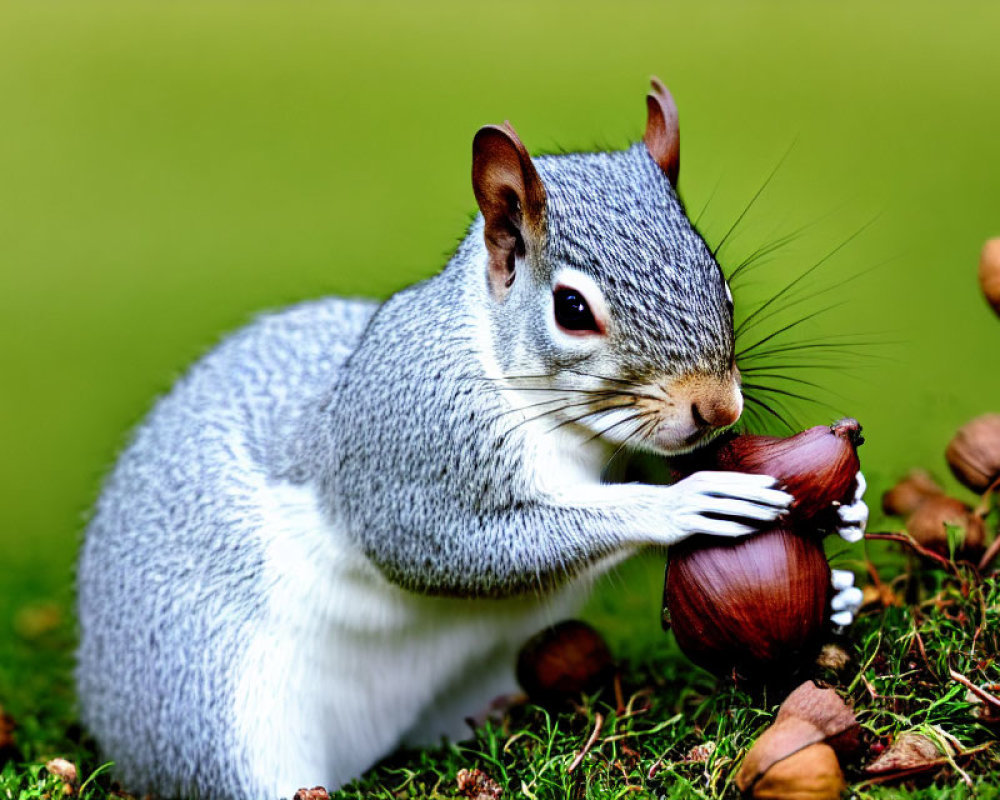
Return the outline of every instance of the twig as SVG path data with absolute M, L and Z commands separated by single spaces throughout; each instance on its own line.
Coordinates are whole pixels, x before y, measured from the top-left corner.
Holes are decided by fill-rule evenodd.
M 604 720 L 603 714 L 598 711 L 595 715 L 595 727 L 586 743 L 580 753 L 576 756 L 571 764 L 567 769 L 567 773 L 572 773 L 582 762 L 587 753 L 592 749 L 600 733 Z
M 865 533 L 865 540 L 882 540 L 893 541 L 905 544 L 921 556 L 940 563 L 944 568 L 954 572 L 956 569 L 955 565 L 947 559 L 917 543 L 912 537 L 904 533 Z
M 998 534 L 991 543 L 981 558 L 977 566 L 981 572 L 986 572 L 985 571 L 1000 552 L 1000 534 Z
M 989 703 L 1000 710 L 1000 699 L 976 685 L 966 677 L 952 668 L 950 668 L 949 673 L 952 679 L 964 686 L 985 702 Z
M 913 632 L 918 649 L 927 668 L 931 675 L 936 674 L 928 658 L 924 644 L 918 628 L 918 623 L 916 617 L 916 613 L 914 613 L 913 620 Z
M 981 518 L 984 518 L 989 514 L 991 495 L 1000 488 L 1000 477 L 998 477 L 986 490 L 981 496 L 980 500 L 973 513 Z
M 625 707 L 621 683 L 621 673 L 617 669 L 614 676 L 613 686 L 616 703 L 616 716 L 620 717 L 625 711 Z
M 647 780 L 652 780 L 656 777 L 664 762 L 666 756 L 669 751 L 669 748 L 662 753 L 650 767 L 647 773 Z

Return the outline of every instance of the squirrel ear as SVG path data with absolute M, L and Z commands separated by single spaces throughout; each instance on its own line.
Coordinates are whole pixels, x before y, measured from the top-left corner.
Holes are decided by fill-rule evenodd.
M 645 144 L 650 154 L 667 176 L 672 185 L 676 187 L 679 170 L 679 131 L 677 107 L 669 91 L 655 75 L 651 80 L 652 90 L 646 98 L 648 116 L 644 139 Z
M 503 300 L 514 281 L 515 257 L 524 255 L 528 242 L 538 242 L 544 237 L 546 196 L 543 184 L 523 144 L 508 121 L 503 126 L 487 125 L 478 131 L 473 142 L 472 183 L 477 202 L 485 221 L 485 240 L 489 256 L 489 284 L 494 297 Z

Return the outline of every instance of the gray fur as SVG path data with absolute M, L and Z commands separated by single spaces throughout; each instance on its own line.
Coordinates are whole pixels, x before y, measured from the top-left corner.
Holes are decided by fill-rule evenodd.
M 534 160 L 548 192 L 548 264 L 569 265 L 591 275 L 604 290 L 615 324 L 612 347 L 625 373 L 674 375 L 689 371 L 723 373 L 731 367 L 733 356 L 733 330 L 722 271 L 703 240 L 689 222 L 672 185 L 641 142 L 622 152 L 603 152 L 539 158 Z
M 354 347 L 376 305 L 332 299 L 305 304 L 262 318 L 225 341 L 201 361 L 161 400 L 138 430 L 105 485 L 86 534 L 78 569 L 78 606 L 80 630 L 77 677 L 83 721 L 116 764 L 116 773 L 131 790 L 174 796 L 241 796 L 240 787 L 248 787 L 251 758 L 230 722 L 237 676 L 227 669 L 261 620 L 268 587 L 261 584 L 263 554 L 259 526 L 261 501 L 255 483 L 271 480 L 274 446 L 302 413 L 303 401 L 327 388 Z
M 611 554 L 627 542 L 634 523 L 627 508 L 568 508 L 542 495 L 524 461 L 526 430 L 507 431 L 502 392 L 487 380 L 473 331 L 489 302 L 479 250 L 482 221 L 478 221 L 443 273 L 394 296 L 378 311 L 328 403 L 303 427 L 298 440 L 315 439 L 314 457 L 324 497 L 371 558 L 391 580 L 414 591 L 460 595 L 501 595 L 549 588 Z M 535 298 L 546 299 L 552 271 L 563 264 L 591 274 L 604 289 L 615 323 L 610 346 L 620 375 L 675 374 L 691 368 L 723 372 L 732 364 L 732 320 L 720 267 L 689 223 L 670 184 L 641 143 L 624 152 L 550 156 L 535 160 L 548 196 L 548 233 L 542 257 L 518 272 L 515 288 L 530 283 L 528 311 L 507 300 L 516 319 L 507 319 L 505 308 L 494 309 L 495 352 L 508 371 L 516 365 L 515 352 L 530 350 L 553 373 L 563 366 L 531 322 L 545 317 Z
M 695 369 L 722 373 L 732 362 L 732 322 L 721 271 L 686 218 L 673 189 L 641 144 L 625 152 L 542 157 L 536 161 L 548 195 L 548 233 L 541 257 L 520 266 L 509 303 L 495 308 L 487 291 L 480 216 L 443 273 L 394 295 L 383 306 L 329 298 L 263 317 L 225 341 L 190 370 L 140 426 L 108 479 L 87 532 L 78 570 L 81 639 L 77 676 L 83 717 L 127 786 L 137 792 L 206 797 L 253 796 L 260 788 L 251 776 L 254 754 L 232 723 L 237 684 L 233 657 L 261 626 L 270 587 L 262 580 L 268 531 L 262 520 L 272 487 L 289 484 L 311 487 L 329 519 L 346 533 L 391 582 L 415 592 L 463 597 L 544 594 L 601 561 L 651 539 L 630 505 L 566 505 L 540 489 L 527 453 L 529 432 L 506 424 L 509 403 L 489 371 L 493 358 L 506 373 L 534 360 L 553 373 L 575 365 L 546 350 L 541 331 L 528 312 L 540 309 L 553 270 L 567 265 L 588 273 L 604 288 L 614 322 L 611 338 L 618 374 L 629 377 Z

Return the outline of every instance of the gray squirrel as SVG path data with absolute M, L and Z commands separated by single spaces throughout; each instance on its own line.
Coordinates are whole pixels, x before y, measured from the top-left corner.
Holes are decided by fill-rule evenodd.
M 78 567 L 79 652 L 76 675 L 83 721 L 129 790 L 171 797 L 287 798 L 300 786 L 340 786 L 398 747 L 467 737 L 466 719 L 515 690 L 514 654 L 534 632 L 577 611 L 595 577 L 646 546 L 667 546 L 695 533 L 740 537 L 777 518 L 792 500 L 766 476 L 701 472 L 669 486 L 604 482 L 601 468 L 623 447 L 663 454 L 686 452 L 737 421 L 742 411 L 739 370 L 735 364 L 732 297 L 722 271 L 678 200 L 679 139 L 676 108 L 668 91 L 654 78 L 643 141 L 621 151 L 530 157 L 511 125 L 482 127 L 473 141 L 473 186 L 480 213 L 442 273 L 396 294 L 384 303 L 329 298 L 263 316 L 225 340 L 189 370 L 140 425 L 107 480 L 87 530 Z M 834 572 L 834 621 L 847 625 L 861 598 L 849 573 Z M 855 504 L 841 508 L 842 536 L 856 541 L 866 521 L 862 479 Z

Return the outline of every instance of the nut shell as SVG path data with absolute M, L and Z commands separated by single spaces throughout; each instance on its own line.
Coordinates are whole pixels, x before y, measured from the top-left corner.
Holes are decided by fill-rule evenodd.
M 980 285 L 985 297 L 996 313 L 1000 316 L 1000 237 L 988 240 L 985 244 L 981 253 L 979 268 L 979 277 Z
M 946 449 L 946 458 L 956 478 L 969 488 L 978 493 L 985 492 L 993 482 L 1000 478 L 1000 414 L 986 414 L 972 420 L 960 428 Z
M 733 669 L 747 677 L 788 675 L 814 653 L 825 625 L 831 573 L 820 541 L 815 537 L 781 527 L 735 540 L 718 537 L 696 536 L 671 548 L 663 600 L 679 646 L 692 661 L 718 674 L 729 674 Z

